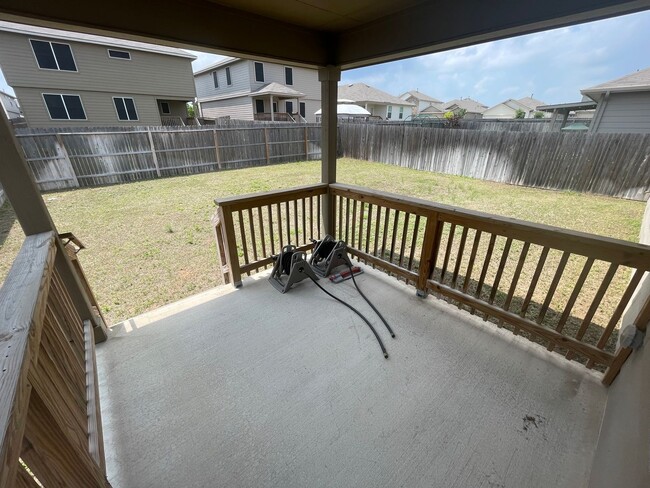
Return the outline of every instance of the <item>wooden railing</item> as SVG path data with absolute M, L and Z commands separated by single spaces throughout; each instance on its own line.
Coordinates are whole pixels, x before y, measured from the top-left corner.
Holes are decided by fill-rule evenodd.
M 88 487 L 109 487 L 106 477 L 92 324 L 79 316 L 58 270 L 63 264 L 63 251 L 57 251 L 55 235 L 50 232 L 27 237 L 0 291 L 0 405 L 0 488 L 19 486 L 38 486 L 34 476 L 43 486 Z
M 329 192 L 334 197 L 336 238 L 346 241 L 352 255 L 415 286 L 421 296 L 432 292 L 470 312 L 541 344 L 565 357 L 606 372 L 604 382 L 610 384 L 622 364 L 625 351 L 616 349 L 621 316 L 643 276 L 650 268 L 650 247 L 638 244 L 437 204 L 427 201 L 341 184 L 333 184 L 216 200 L 219 207 L 214 223 L 226 282 L 241 283 L 241 274 L 268 267 L 272 262 L 269 254 L 277 252 L 281 244 L 292 243 L 308 248 L 308 237 L 319 238 L 320 222 L 316 220 L 320 209 L 308 204 L 315 213 L 308 231 L 294 237 L 293 229 L 300 230 L 300 202 Z M 277 245 L 270 249 L 268 223 L 276 234 L 269 234 Z
M 273 262 L 271 256 L 280 252 L 284 245 L 293 244 L 304 250 L 312 248 L 311 239 L 319 239 L 321 234 L 321 196 L 327 192 L 327 184 L 319 184 L 278 191 L 227 198 L 214 199 L 219 208 L 212 220 L 225 283 L 232 283 L 236 286 L 241 285 L 241 276 L 270 266 Z

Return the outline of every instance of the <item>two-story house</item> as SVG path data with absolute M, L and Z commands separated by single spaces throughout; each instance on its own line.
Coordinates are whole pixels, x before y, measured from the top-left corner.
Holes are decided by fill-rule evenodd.
M 416 115 L 431 107 L 440 111 L 444 102 L 421 92 L 416 89 L 403 93 L 399 98 L 415 105 L 413 110 L 413 114 Z
M 413 116 L 415 104 L 407 101 L 371 86 L 364 83 L 347 84 L 339 85 L 339 98 L 350 100 L 363 107 L 374 116 L 389 121 L 403 121 Z
M 280 121 L 299 121 L 316 122 L 315 112 L 321 108 L 320 87 L 317 70 L 275 63 L 256 61 L 238 58 L 228 58 L 194 73 L 198 104 L 201 115 L 206 118 L 230 117 L 234 119 Z
M 196 57 L 182 50 L 168 47 L 99 36 L 24 25 L 0 21 L 0 65 L 8 83 L 15 92 L 29 127 L 56 127 L 146 125 L 180 124 L 187 116 L 186 103 L 194 100 L 195 94 L 191 63 Z

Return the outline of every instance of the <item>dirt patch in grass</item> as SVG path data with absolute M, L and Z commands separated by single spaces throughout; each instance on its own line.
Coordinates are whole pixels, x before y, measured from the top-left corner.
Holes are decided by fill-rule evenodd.
M 83 241 L 87 248 L 79 256 L 107 319 L 113 323 L 221 284 L 210 218 L 215 209 L 213 197 L 272 190 L 319 182 L 320 162 L 304 162 L 155 180 L 105 187 L 45 194 L 44 198 L 60 232 L 72 231 Z M 413 170 L 378 163 L 341 159 L 338 168 L 339 181 L 427 199 L 458 206 L 637 242 L 644 203 L 566 192 L 539 190 Z M 9 204 L 0 209 L 0 281 L 4 278 L 23 240 L 23 235 Z

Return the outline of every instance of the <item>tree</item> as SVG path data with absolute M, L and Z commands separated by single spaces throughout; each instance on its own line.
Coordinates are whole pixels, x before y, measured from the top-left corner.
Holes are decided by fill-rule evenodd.
M 515 118 L 518 119 L 524 119 L 526 115 L 526 112 L 522 109 L 517 109 L 515 113 Z
M 457 109 L 459 110 L 445 112 L 444 116 L 447 126 L 452 128 L 456 128 L 460 127 L 460 121 L 466 114 L 466 109 Z
M 536 111 L 535 113 L 534 111 L 534 118 L 536 119 L 540 119 L 544 118 L 544 112 L 540 111 Z

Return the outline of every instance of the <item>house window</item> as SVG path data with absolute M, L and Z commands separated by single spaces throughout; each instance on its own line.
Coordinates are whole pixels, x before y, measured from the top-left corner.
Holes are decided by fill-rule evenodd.
M 254 64 L 255 76 L 255 81 L 258 82 L 264 82 L 264 67 L 263 63 L 259 62 L 255 62 Z
M 232 81 L 231 76 L 230 67 L 226 67 L 225 69 L 226 77 L 226 81 L 228 86 L 230 86 L 232 85 Z
M 113 97 L 115 107 L 119 120 L 124 121 L 137 121 L 138 117 L 134 101 L 132 98 L 122 97 Z
M 400 107 L 399 114 L 399 119 L 403 119 L 403 117 L 404 107 Z
M 272 112 L 277 113 L 277 103 L 275 102 L 273 102 L 272 107 Z
M 293 69 L 290 67 L 285 67 L 285 81 L 286 85 L 293 85 Z
M 56 120 L 86 120 L 86 115 L 79 95 L 55 94 L 42 94 L 43 98 L 51 119 Z
M 387 108 L 387 114 L 386 118 L 387 120 L 392 118 L 392 108 L 394 108 L 390 105 L 388 105 Z
M 219 87 L 218 78 L 218 73 L 219 72 L 215 71 L 211 73 L 213 74 L 212 75 L 214 88 L 218 88 Z
M 260 99 L 256 99 L 255 101 L 256 113 L 264 113 L 264 100 Z
M 108 49 L 108 54 L 110 58 L 129 60 L 131 60 L 131 57 L 130 53 L 131 52 L 118 50 Z
M 306 105 L 304 102 L 300 102 L 299 106 L 300 114 L 304 119 L 306 116 Z
M 168 102 L 161 102 L 161 110 L 163 114 L 171 114 L 171 111 L 170 106 Z
M 285 108 L 287 113 L 293 113 L 293 102 L 289 101 L 286 101 L 285 104 Z
M 70 45 L 46 41 L 30 40 L 31 45 L 38 64 L 39 68 L 46 69 L 68 71 L 77 71 L 77 69 Z

